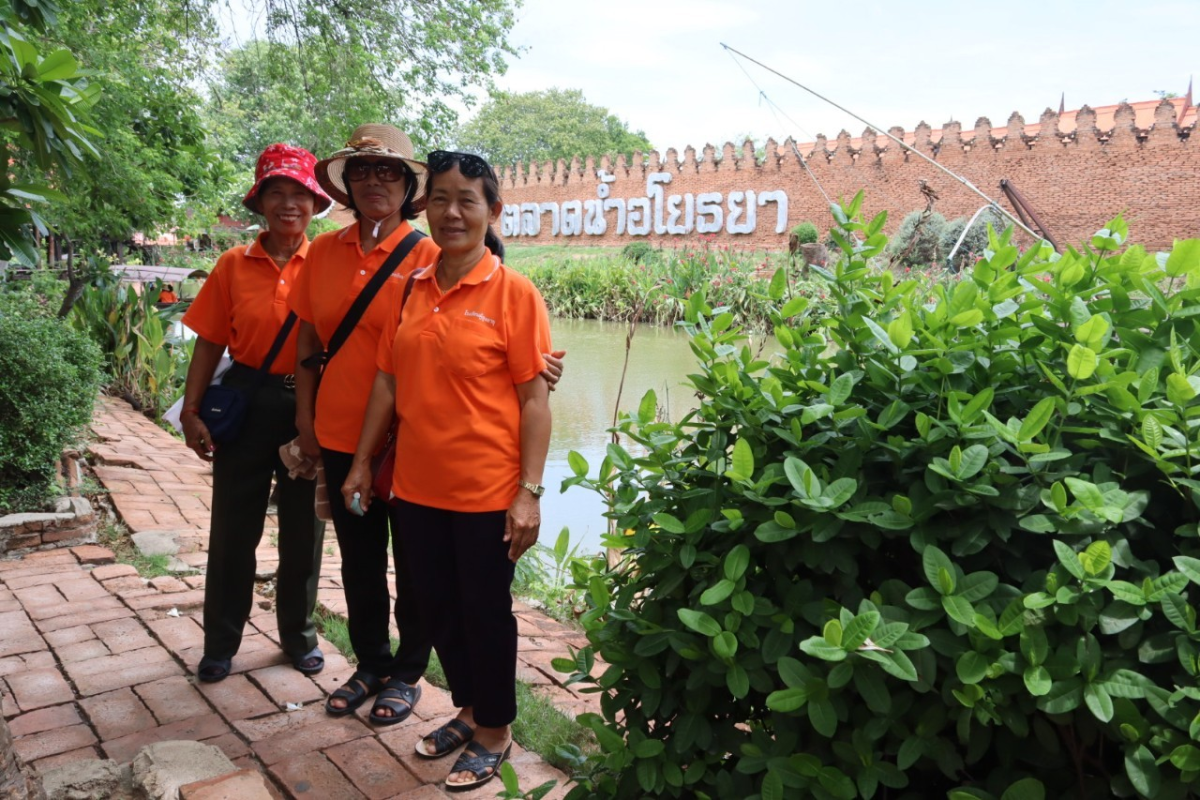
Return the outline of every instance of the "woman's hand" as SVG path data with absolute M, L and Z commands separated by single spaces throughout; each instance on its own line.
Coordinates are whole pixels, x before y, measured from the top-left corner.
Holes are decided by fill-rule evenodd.
M 360 461 L 356 459 L 352 464 L 351 468 L 342 486 L 342 492 L 346 508 L 354 513 L 352 508 L 355 493 L 359 494 L 358 502 L 363 514 L 368 510 L 372 497 L 372 475 L 369 460 Z
M 554 391 L 557 383 L 561 378 L 563 371 L 564 362 L 562 360 L 567 351 L 563 350 L 559 350 L 548 354 L 542 354 L 547 364 L 546 369 L 540 373 L 541 377 L 545 378 L 548 384 L 550 391 Z
M 526 489 L 520 488 L 507 513 L 504 541 L 510 544 L 508 557 L 514 564 L 531 547 L 537 542 L 540 528 L 540 501 Z
M 310 458 L 318 458 L 321 454 L 321 449 L 316 436 L 312 419 L 301 420 L 298 414 L 296 424 L 298 435 L 298 445 L 303 453 Z
M 198 415 L 190 411 L 186 411 L 180 416 L 186 445 L 195 452 L 202 460 L 211 462 L 217 446 L 212 442 L 210 433 L 205 424 Z

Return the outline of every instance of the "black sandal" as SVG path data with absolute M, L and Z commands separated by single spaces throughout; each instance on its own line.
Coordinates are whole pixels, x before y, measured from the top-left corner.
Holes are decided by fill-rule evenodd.
M 375 703 L 369 716 L 370 721 L 374 724 L 384 726 L 398 724 L 410 716 L 422 693 L 420 685 L 410 685 L 397 678 L 393 678 L 387 682 L 376 698 Z M 381 716 L 376 713 L 381 707 L 389 710 L 393 713 L 389 716 Z
M 472 740 L 474 736 L 474 729 L 459 719 L 455 717 L 418 741 L 415 747 L 416 754 L 424 758 L 433 759 L 443 757 L 464 744 Z M 429 741 L 433 746 L 433 752 L 424 751 L 421 746 Z
M 508 759 L 512 746 L 511 741 L 502 752 L 496 753 L 489 752 L 477 742 L 469 742 L 448 773 L 469 772 L 475 776 L 476 780 L 460 783 L 451 783 L 447 780 L 444 784 L 448 791 L 456 791 L 470 789 L 485 783 L 497 775 L 502 764 Z
M 378 693 L 384 684 L 377 676 L 357 670 L 344 684 L 330 695 L 325 704 L 325 710 L 330 716 L 339 717 L 351 714 L 359 708 L 368 698 Z M 344 707 L 337 707 L 330 704 L 333 699 L 339 699 L 347 702 Z
M 314 675 L 320 673 L 326 664 L 322 653 L 319 647 L 314 647 L 311 651 L 293 659 L 293 665 L 295 669 L 306 675 Z
M 214 658 L 204 655 L 197 668 L 197 676 L 200 681 L 208 683 L 214 683 L 223 680 L 229 676 L 232 666 L 231 659 L 224 659 Z

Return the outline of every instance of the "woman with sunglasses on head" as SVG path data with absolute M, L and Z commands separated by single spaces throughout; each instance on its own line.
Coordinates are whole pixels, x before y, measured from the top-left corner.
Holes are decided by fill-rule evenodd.
M 296 436 L 293 372 L 296 346 L 295 317 L 288 313 L 288 296 L 310 249 L 305 232 L 315 212 L 332 204 L 312 173 L 317 159 L 305 149 L 273 143 L 259 156 L 255 183 L 242 201 L 246 208 L 262 217 L 264 230 L 251 245 L 234 247 L 222 255 L 182 320 L 197 336 L 186 380 L 181 420 L 186 443 L 200 458 L 213 463 L 212 505 L 203 614 L 204 652 L 196 673 L 201 682 L 217 682 L 229 676 L 251 608 L 256 568 L 255 551 L 263 532 L 273 476 L 278 486 L 279 560 L 275 601 L 279 643 L 296 668 L 307 675 L 320 672 L 324 665 L 313 620 L 324 530 L 314 511 L 315 481 L 289 477 L 278 448 Z M 218 445 L 201 415 L 205 393 L 226 346 L 235 364 L 223 376 L 223 385 L 243 388 L 248 396 L 244 421 L 237 436 Z
M 391 301 L 413 270 L 435 263 L 439 248 L 410 225 L 424 203 L 425 165 L 414 158 L 408 135 L 390 125 L 368 124 L 356 128 L 348 145 L 316 165 L 316 177 L 331 196 L 353 211 L 358 221 L 342 230 L 317 236 L 290 302 L 301 320 L 297 353 L 297 424 L 302 452 L 322 458 L 329 494 L 337 495 L 350 468 L 376 370 L 376 351 Z M 387 576 L 389 524 L 385 503 L 364 508 L 361 515 L 336 502 L 330 508 L 342 558 L 341 568 L 351 642 L 359 668 L 326 702 L 326 712 L 337 717 L 351 713 L 377 693 L 369 719 L 380 726 L 400 723 L 409 716 L 421 693 L 417 683 L 429 663 L 430 643 L 421 630 L 412 583 L 405 578 L 405 551 L 401 537 L 390 536 L 396 567 L 397 601 L 391 602 Z M 400 634 L 400 646 L 393 654 L 389 634 L 389 619 L 393 614 Z
M 429 155 L 427 215 L 432 237 L 442 250 L 436 263 L 410 277 L 411 294 L 393 299 L 391 321 L 380 341 L 377 373 L 354 463 L 342 487 L 345 502 L 373 506 L 369 460 L 395 415 L 399 418 L 392 516 L 409 558 L 409 578 L 422 601 L 420 612 L 443 666 L 459 715 L 418 742 L 417 754 L 430 758 L 444 756 L 467 744 L 445 779 L 448 790 L 468 789 L 492 779 L 509 753 L 516 710 L 515 687 L 517 632 L 510 592 L 516 561 L 538 540 L 541 484 L 552 426 L 543 354 L 550 349 L 549 319 L 542 298 L 529 279 L 502 265 L 503 247 L 492 228 L 502 209 L 496 174 L 482 158 L 469 154 L 435 151 Z

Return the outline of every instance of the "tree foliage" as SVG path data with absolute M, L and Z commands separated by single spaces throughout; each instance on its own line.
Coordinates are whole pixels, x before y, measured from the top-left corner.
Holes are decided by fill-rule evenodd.
M 13 181 L 8 169 L 0 173 L 0 257 L 32 265 L 38 258 L 31 238 L 34 226 L 44 231 L 45 225 L 38 213 L 30 208 L 30 203 L 43 203 L 55 195 L 43 184 L 50 172 L 62 177 L 79 173 L 71 168 L 96 151 L 91 140 L 98 133 L 83 121 L 96 96 L 96 90 L 69 49 L 48 45 L 42 40 L 49 26 L 56 24 L 59 8 L 52 0 L 14 0 L 0 8 L 0 127 L 11 158 L 31 164 L 34 168 L 25 172 L 33 182 Z
M 631 131 L 628 125 L 607 109 L 587 102 L 580 90 L 553 89 L 521 93 L 498 92 L 482 106 L 476 116 L 461 126 L 456 137 L 458 147 L 480 153 L 496 166 L 580 157 L 649 152 L 653 147 L 642 131 Z
M 364 122 L 387 122 L 399 126 L 411 136 L 418 152 L 427 149 L 458 122 L 453 100 L 471 105 L 475 88 L 490 88 L 492 76 L 505 70 L 505 56 L 514 52 L 506 39 L 514 21 L 514 0 L 449 0 L 430 4 L 413 0 L 340 0 L 332 3 L 313 0 L 255 0 L 249 5 L 266 17 L 266 39 L 253 40 L 220 55 L 206 115 L 223 155 L 244 177 L 252 172 L 257 154 L 271 142 L 284 141 L 304 146 L 320 157 L 344 145 L 353 128 Z M 225 210 L 235 209 L 231 194 Z
M 688 298 L 698 408 L 678 423 L 659 421 L 653 392 L 616 426 L 631 446 L 612 443 L 596 473 L 574 452 L 570 484 L 590 485 L 608 500 L 623 563 L 576 564 L 572 576 L 591 607 L 582 617 L 589 645 L 554 666 L 601 693 L 601 714 L 580 715 L 600 744 L 569 797 L 945 798 L 963 800 L 1119 797 L 1194 798 L 1200 773 L 1200 636 L 1196 608 L 1200 598 L 1200 432 L 1194 423 L 1200 408 L 1200 239 L 1176 241 L 1169 255 L 1127 245 L 1128 227 L 1118 217 L 1083 245 L 1058 255 L 1040 243 L 1021 254 L 1008 231 L 990 234 L 982 259 L 960 278 L 900 280 L 872 263 L 885 249 L 884 214 L 866 220 L 861 196 L 832 208 L 839 259 L 831 270 L 818 269 L 835 312 L 815 314 L 805 297 L 789 298 L 783 270 L 771 282 L 775 339 L 764 348 L 748 341 L 732 313 L 709 302 L 702 288 Z
M 194 231 L 210 218 L 204 213 L 226 173 L 209 148 L 199 111 L 202 101 L 192 80 L 215 36 L 215 27 L 202 6 L 190 0 L 135 0 L 119 3 L 102 0 L 77 0 L 63 9 L 54 38 L 73 51 L 104 87 L 92 111 L 93 124 L 103 132 L 100 158 L 86 170 L 59 184 L 66 200 L 53 204 L 47 215 L 54 228 L 80 245 L 102 246 L 125 241 L 138 231 L 153 235 L 167 230 Z

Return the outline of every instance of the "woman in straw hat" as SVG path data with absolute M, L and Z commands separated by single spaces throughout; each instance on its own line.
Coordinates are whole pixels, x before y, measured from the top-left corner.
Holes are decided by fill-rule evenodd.
M 357 221 L 342 230 L 317 236 L 290 302 L 301 319 L 297 357 L 297 422 L 302 450 L 322 457 L 330 495 L 336 497 L 350 468 L 376 372 L 375 353 L 393 297 L 402 292 L 407 275 L 436 261 L 439 248 L 410 225 L 424 204 L 425 165 L 413 158 L 413 147 L 407 134 L 387 124 L 359 125 L 346 147 L 318 163 L 315 174 L 328 193 L 354 213 Z M 339 544 L 350 640 L 359 664 L 357 671 L 325 703 L 329 715 L 348 715 L 378 693 L 369 718 L 378 725 L 395 725 L 408 717 L 420 695 L 419 680 L 429 662 L 430 640 L 421 630 L 414 597 L 405 575 L 405 554 L 398 537 L 390 536 L 387 510 L 381 502 L 359 516 L 336 501 L 330 507 Z M 386 573 L 389 539 L 395 560 L 397 598 L 393 606 Z M 393 615 L 401 635 L 399 648 L 393 653 L 389 635 L 389 617 Z M 357 303 L 362 310 L 357 318 L 350 313 Z
M 314 177 L 315 157 L 304 148 L 275 143 L 265 149 L 258 159 L 255 182 L 243 200 L 245 207 L 263 218 L 265 229 L 250 246 L 237 246 L 222 255 L 182 321 L 198 335 L 187 375 L 181 419 L 186 442 L 200 458 L 213 463 L 213 488 L 204 611 L 204 653 L 197 670 L 200 681 L 217 682 L 229 676 L 251 608 L 256 568 L 255 551 L 263 532 L 273 476 L 278 486 L 279 557 L 276 608 L 280 645 L 298 670 L 313 675 L 325 666 L 312 619 L 324 530 L 314 513 L 315 481 L 289 477 L 278 448 L 296 436 L 294 378 L 296 331 L 286 303 L 295 277 L 305 261 L 309 246 L 305 231 L 315 212 L 329 207 L 332 202 Z M 244 421 L 237 436 L 217 444 L 201 415 L 202 402 L 223 352 L 228 347 L 234 363 L 223 378 L 224 385 L 244 388 L 248 396 Z

